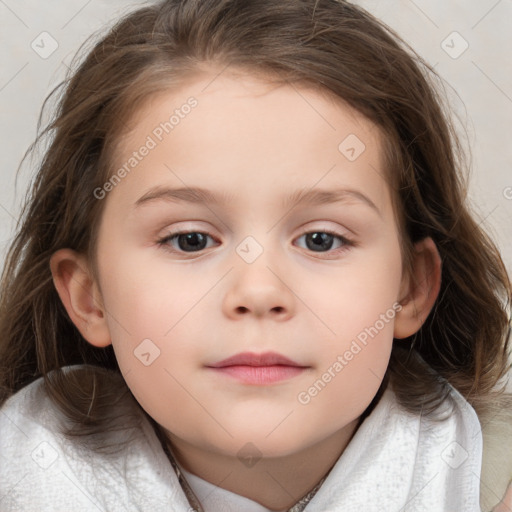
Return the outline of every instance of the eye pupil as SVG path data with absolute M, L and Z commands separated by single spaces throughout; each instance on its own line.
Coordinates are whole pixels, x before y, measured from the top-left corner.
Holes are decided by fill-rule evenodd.
M 205 248 L 206 244 L 206 236 L 201 233 L 187 233 L 178 235 L 178 244 L 181 250 L 187 251 L 185 250 L 189 249 L 196 250 L 201 250 Z
M 312 233 L 306 235 L 306 243 L 309 249 L 314 250 L 318 248 L 322 249 L 327 250 L 331 249 L 334 239 L 333 235 L 328 233 L 320 232 Z M 312 244 L 309 243 L 312 242 Z

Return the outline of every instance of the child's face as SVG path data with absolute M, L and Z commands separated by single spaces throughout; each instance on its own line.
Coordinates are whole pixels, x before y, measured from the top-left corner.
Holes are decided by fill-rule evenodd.
M 200 78 L 183 88 L 154 98 L 129 124 L 135 130 L 123 140 L 116 159 L 116 170 L 128 162 L 129 173 L 108 193 L 98 239 L 99 281 L 110 334 L 118 362 L 129 387 L 144 409 L 176 438 L 196 447 L 234 455 L 249 441 L 265 456 L 287 455 L 336 435 L 351 435 L 357 421 L 378 390 L 388 365 L 402 285 L 401 253 L 389 188 L 385 182 L 378 128 L 356 112 L 310 90 L 288 86 L 273 89 L 254 78 L 233 78 L 226 73 Z M 275 352 L 294 361 L 302 367 L 215 369 L 211 366 L 236 354 Z M 210 192 L 219 202 L 172 200 L 169 192 L 147 201 L 139 201 L 157 190 L 183 189 L 182 197 L 190 197 L 197 186 Z M 319 199 L 321 192 L 350 191 L 339 195 L 340 201 L 294 202 L 299 189 Z M 178 231 L 206 234 L 177 237 L 159 246 L 159 241 Z M 351 242 L 346 243 L 321 232 L 333 232 Z M 172 129 L 161 127 L 175 113 Z M 192 95 L 198 105 L 183 108 Z

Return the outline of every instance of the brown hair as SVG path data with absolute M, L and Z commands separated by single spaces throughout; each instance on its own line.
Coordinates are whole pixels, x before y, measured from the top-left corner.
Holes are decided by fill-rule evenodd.
M 41 375 L 52 398 L 76 425 L 78 434 L 104 428 L 111 394 L 101 383 L 106 370 L 119 371 L 112 348 L 97 349 L 86 342 L 71 322 L 54 288 L 48 261 L 56 250 L 67 247 L 87 255 L 94 264 L 96 233 L 104 202 L 97 200 L 92 192 L 112 174 L 112 155 L 133 114 L 152 93 L 167 90 L 210 66 L 260 73 L 275 82 L 308 85 L 343 100 L 381 128 L 385 141 L 386 170 L 401 234 L 405 269 L 409 266 L 413 243 L 430 235 L 436 244 L 442 259 L 442 288 L 433 310 L 413 339 L 395 340 L 385 382 L 392 381 L 402 404 L 411 411 L 433 411 L 447 394 L 447 381 L 460 391 L 477 410 L 481 411 L 508 368 L 508 338 L 511 285 L 497 248 L 471 216 L 465 203 L 464 154 L 435 83 L 437 75 L 397 34 L 362 9 L 342 0 L 166 0 L 128 14 L 98 42 L 66 82 L 56 115 L 30 148 L 47 139 L 49 145 L 25 204 L 19 230 L 9 250 L 2 278 L 0 313 L 0 405 L 12 394 Z M 85 363 L 87 376 L 59 371 L 63 366 Z

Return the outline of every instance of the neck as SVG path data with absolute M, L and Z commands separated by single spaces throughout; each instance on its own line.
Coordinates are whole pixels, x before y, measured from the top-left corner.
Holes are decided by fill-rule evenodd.
M 287 510 L 313 489 L 330 470 L 343 452 L 357 428 L 358 419 L 331 436 L 314 445 L 287 456 L 271 458 L 264 457 L 256 461 L 248 461 L 247 465 L 241 463 L 239 458 L 199 448 L 167 432 L 166 434 L 174 456 L 179 464 L 189 472 L 217 486 L 250 499 L 273 511 Z

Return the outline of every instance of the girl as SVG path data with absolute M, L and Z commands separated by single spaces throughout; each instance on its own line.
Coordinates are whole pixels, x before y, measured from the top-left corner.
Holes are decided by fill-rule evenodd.
M 512 499 L 505 489 L 511 477 L 510 399 L 501 389 L 507 370 L 511 285 L 498 251 L 469 213 L 464 201 L 461 150 L 425 64 L 389 29 L 359 8 L 340 0 L 164 0 L 124 17 L 90 52 L 67 82 L 56 116 L 40 137 L 49 143 L 2 274 L 1 323 L 0 510 L 286 511 L 445 511 L 510 510 Z

